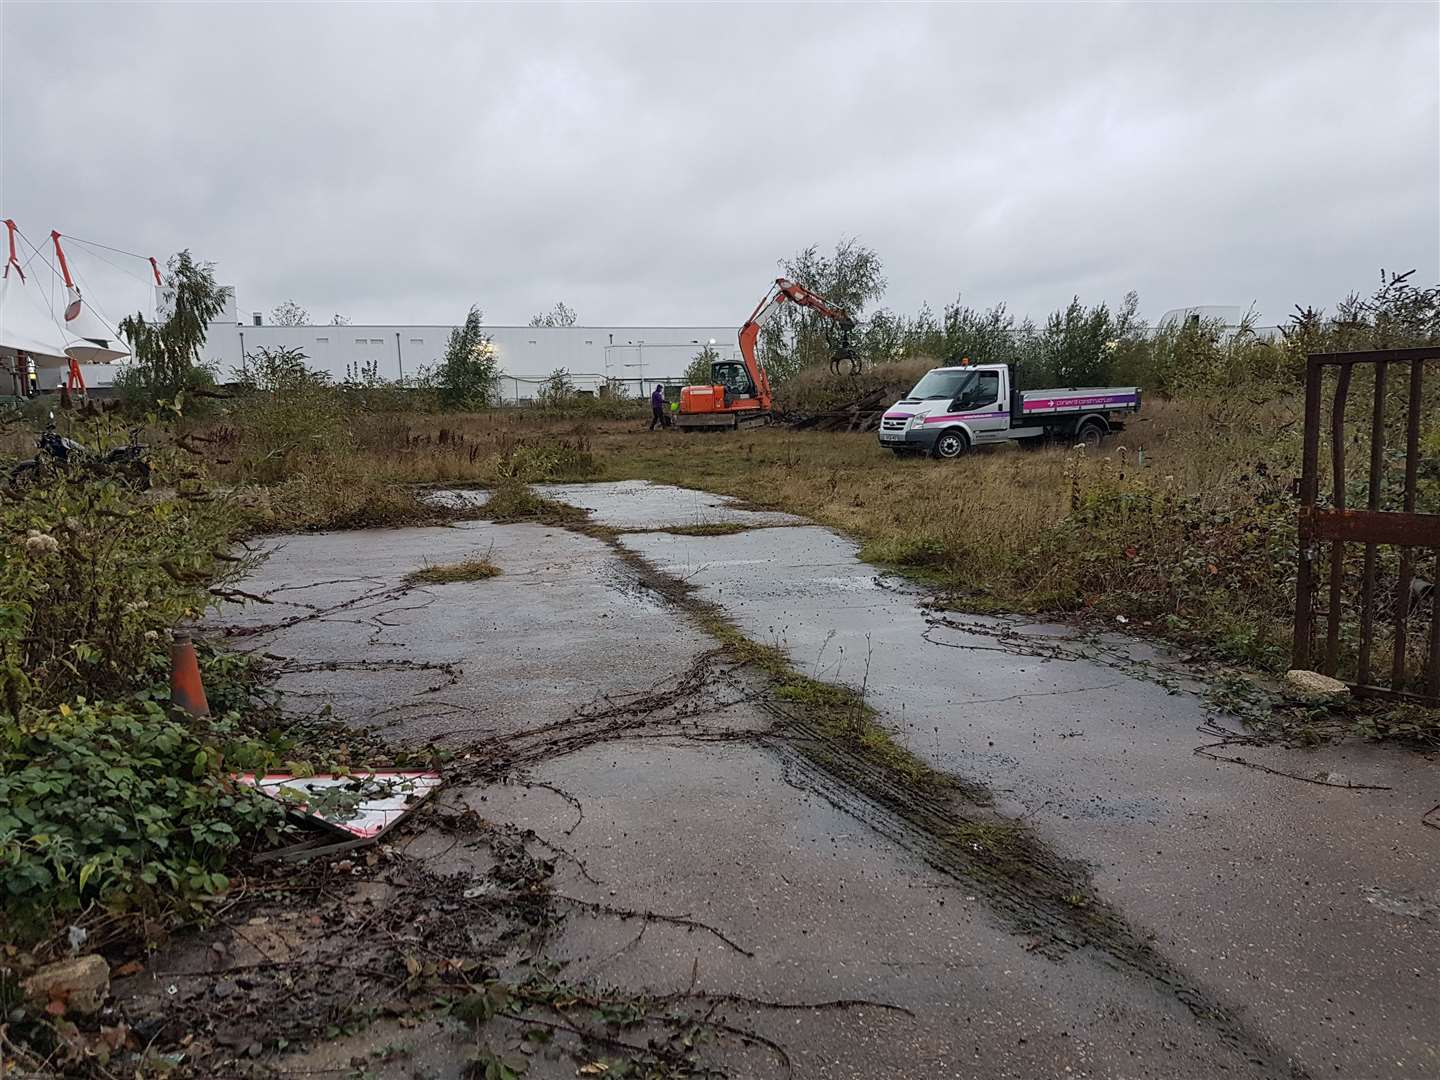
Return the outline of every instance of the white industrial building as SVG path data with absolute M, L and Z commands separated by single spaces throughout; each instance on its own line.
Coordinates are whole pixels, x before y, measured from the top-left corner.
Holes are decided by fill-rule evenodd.
M 632 395 L 645 395 L 657 382 L 677 386 L 697 352 L 712 344 L 722 358 L 739 358 L 737 326 L 580 326 L 566 327 L 486 326 L 500 365 L 499 394 L 505 400 L 529 400 L 556 369 L 565 369 L 577 391 L 595 393 L 609 379 L 622 381 Z M 317 325 L 283 326 L 266 324 L 257 312 L 245 323 L 236 318 L 233 288 L 226 312 L 210 326 L 204 360 L 215 367 L 222 382 L 243 371 L 246 356 L 261 348 L 293 348 L 303 352 L 311 369 L 328 373 L 338 381 L 373 370 L 381 379 L 413 383 L 424 368 L 435 366 L 443 356 L 452 325 Z

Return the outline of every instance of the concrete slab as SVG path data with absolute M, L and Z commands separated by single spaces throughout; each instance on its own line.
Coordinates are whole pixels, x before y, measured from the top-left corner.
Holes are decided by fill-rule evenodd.
M 793 515 L 777 512 L 744 509 L 735 499 L 702 491 L 636 480 L 601 484 L 534 484 L 535 490 L 555 499 L 590 510 L 593 522 L 617 528 L 658 528 L 715 524 L 737 524 L 754 526 L 789 525 L 803 526 L 811 523 Z
M 987 784 L 1061 851 L 1094 862 L 1099 892 L 1152 933 L 1162 950 L 1317 1074 L 1419 1078 L 1440 1075 L 1440 920 L 1416 914 L 1433 894 L 1440 834 L 1420 826 L 1420 816 L 1440 799 L 1435 762 L 1405 750 L 1354 744 L 1303 751 L 1244 749 L 1239 756 L 1305 775 L 1339 772 L 1356 782 L 1391 786 L 1384 793 L 1320 787 L 1194 756 L 1206 710 L 1201 701 L 1103 663 L 1042 658 L 995 639 L 1002 620 L 968 619 L 977 633 L 936 625 L 919 594 L 880 577 L 841 536 L 808 527 L 710 538 L 701 557 L 661 534 L 624 536 L 624 545 L 697 587 L 753 637 L 785 646 L 799 665 L 824 677 L 866 686 L 867 697 L 907 747 L 940 768 Z M 1065 638 L 1064 628 L 1030 628 L 1038 643 Z M 1404 914 L 1376 903 L 1379 895 L 1405 897 Z
M 267 545 L 271 558 L 244 587 L 274 602 L 224 610 L 214 625 L 235 647 L 289 657 L 278 686 L 294 699 L 332 704 L 337 713 L 362 724 L 386 724 L 396 739 L 452 745 L 511 734 L 562 720 L 598 695 L 640 692 L 685 665 L 711 642 L 672 615 L 602 543 L 567 531 L 538 526 L 466 522 L 450 527 L 359 531 L 290 537 Z M 500 567 L 501 575 L 483 581 L 408 587 L 404 575 L 427 564 L 454 562 L 478 554 Z
M 1440 1073 L 1433 835 L 1417 819 L 1435 801 L 1433 765 L 1410 755 L 1350 746 L 1301 755 L 1246 749 L 1244 755 L 1304 772 L 1333 770 L 1396 789 L 1378 794 L 1316 787 L 1194 757 L 1201 703 L 1100 662 L 1041 658 L 1016 645 L 1003 620 L 974 620 L 970 630 L 936 624 L 917 593 L 859 561 L 853 544 L 823 528 L 780 526 L 705 539 L 650 532 L 622 537 L 625 546 L 697 586 L 758 640 L 780 643 L 816 677 L 866 684 L 868 699 L 910 748 L 941 768 L 987 783 L 1059 850 L 1094 862 L 1098 886 L 1183 972 L 1314 1075 L 1413 1078 Z M 799 1077 L 1260 1077 L 1280 1074 L 1196 1019 L 1162 988 L 1082 951 L 1057 962 L 1033 952 L 986 903 L 792 777 L 786 760 L 755 744 L 694 742 L 663 727 L 556 747 L 530 766 L 531 785 L 452 786 L 443 797 L 526 829 L 569 854 L 557 860 L 557 890 L 584 902 L 687 916 L 713 927 L 752 957 L 704 930 L 576 912 L 550 949 L 573 976 L 661 993 L 691 989 L 801 1004 L 859 997 L 905 1008 L 770 1009 L 731 1001 L 719 1012 L 783 1044 Z M 399 741 L 439 740 L 455 747 L 510 744 L 574 724 L 587 709 L 628 700 L 684 671 L 712 644 L 600 540 L 547 527 L 470 522 L 458 527 L 327 534 L 286 539 L 248 587 L 277 604 L 222 616 L 238 644 L 294 658 L 282 685 L 359 720 L 381 720 Z M 628 529 L 716 520 L 695 493 L 649 485 L 598 485 L 546 492 L 591 508 L 597 521 Z M 407 571 L 480 553 L 501 567 L 501 576 L 478 583 L 406 588 Z M 407 852 L 444 872 L 484 872 L 484 859 L 445 838 L 420 833 Z M 468 1042 L 436 1030 L 417 1055 L 426 1076 L 458 1075 Z M 742 702 L 691 717 L 694 735 L 764 727 L 768 716 Z M 721 1040 L 709 1049 L 738 1076 L 784 1075 L 773 1054 Z M 292 1064 L 324 1070 L 344 1065 L 352 1039 Z M 1065 642 L 1064 627 L 1029 627 L 1036 642 Z M 534 1076 L 569 1075 L 557 1062 L 535 1062 Z M 408 1076 L 406 1064 L 377 1063 L 376 1076 Z M 357 1038 L 380 1047 L 383 1027 Z
M 1167 1077 L 1264 1076 L 1235 1049 L 1218 1043 L 1178 1002 L 1088 956 L 1057 964 L 1035 953 L 995 921 L 982 902 L 814 794 L 790 785 L 780 760 L 754 747 L 620 741 L 543 763 L 533 777 L 580 796 L 584 814 L 550 791 L 512 786 L 484 790 L 475 808 L 533 830 L 583 857 L 590 881 L 572 866 L 561 865 L 559 891 L 602 903 L 688 916 L 721 929 L 752 957 L 701 931 L 636 920 L 573 920 L 552 951 L 570 975 L 667 994 L 693 991 L 799 1003 L 859 999 L 896 1005 L 774 1010 L 734 1003 L 725 1012 L 784 1044 L 799 1078 L 1115 1076 L 1160 1074 L 1129 1070 L 1131 1063 L 1161 1063 Z M 732 1075 L 784 1075 L 773 1057 L 765 1070 Z

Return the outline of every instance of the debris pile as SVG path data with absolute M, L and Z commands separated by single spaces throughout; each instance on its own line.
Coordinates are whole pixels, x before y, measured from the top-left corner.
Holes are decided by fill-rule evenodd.
M 886 388 L 882 387 L 830 410 L 812 413 L 783 413 L 776 418 L 793 430 L 807 430 L 831 432 L 870 432 L 878 429 L 883 412 L 894 399 L 894 395 Z

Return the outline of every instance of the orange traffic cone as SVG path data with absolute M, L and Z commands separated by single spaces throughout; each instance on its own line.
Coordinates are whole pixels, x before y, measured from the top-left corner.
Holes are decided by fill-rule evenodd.
M 196 652 L 189 632 L 173 631 L 171 654 L 171 687 L 172 705 L 193 717 L 206 716 L 210 711 L 201 679 Z

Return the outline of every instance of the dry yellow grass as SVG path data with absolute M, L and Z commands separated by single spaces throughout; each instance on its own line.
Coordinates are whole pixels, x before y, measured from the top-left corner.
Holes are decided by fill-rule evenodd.
M 448 564 L 428 564 L 405 576 L 405 583 L 413 585 L 433 585 L 480 581 L 497 576 L 501 573 L 500 569 L 485 557 L 473 556 L 457 562 Z
M 879 446 L 874 435 L 795 432 L 779 427 L 712 433 L 650 432 L 642 422 L 551 419 L 520 408 L 469 414 L 393 414 L 356 426 L 357 449 L 348 467 L 389 485 L 498 485 L 508 479 L 553 480 L 650 479 L 739 497 L 751 503 L 798 513 L 851 534 L 864 543 L 866 557 L 940 575 L 948 581 L 983 588 L 997 585 L 1046 530 L 1066 517 L 1076 496 L 1122 477 L 1224 502 L 1234 491 L 1237 477 L 1261 461 L 1279 470 L 1295 461 L 1299 433 L 1294 402 L 1288 399 L 1257 403 L 1233 399 L 1153 402 L 1098 451 L 1059 446 L 1037 451 L 1005 446 L 977 451 L 954 463 L 896 457 Z M 1043 575 L 1030 574 L 1030 587 L 1046 592 Z

